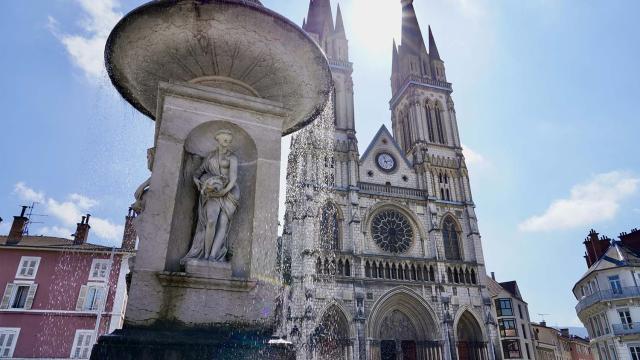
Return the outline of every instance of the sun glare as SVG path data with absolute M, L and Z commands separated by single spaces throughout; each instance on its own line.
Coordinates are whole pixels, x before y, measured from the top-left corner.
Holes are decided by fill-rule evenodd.
M 365 46 L 371 52 L 378 54 L 385 54 L 385 51 L 390 52 L 392 41 L 395 37 L 397 44 L 400 40 L 401 26 L 401 6 L 399 1 L 387 0 L 353 0 L 351 7 L 351 13 L 347 21 L 353 22 L 353 28 L 355 40 L 360 44 Z

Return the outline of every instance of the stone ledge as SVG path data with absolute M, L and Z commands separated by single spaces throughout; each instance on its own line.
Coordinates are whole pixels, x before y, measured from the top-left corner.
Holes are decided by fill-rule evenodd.
M 253 290 L 257 284 L 257 280 L 251 279 L 229 278 L 213 278 L 191 274 L 184 272 L 172 272 L 164 271 L 156 274 L 160 283 L 164 286 L 170 287 L 189 288 L 212 290 L 222 290 L 238 292 L 247 292 Z

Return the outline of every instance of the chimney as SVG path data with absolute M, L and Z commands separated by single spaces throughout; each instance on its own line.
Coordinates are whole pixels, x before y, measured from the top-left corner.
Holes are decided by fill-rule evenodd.
M 22 206 L 22 208 L 20 216 L 15 216 L 9 233 L 7 239 L 7 245 L 16 245 L 22 240 L 25 229 L 27 224 L 29 220 L 25 215 L 27 206 Z
M 640 251 L 640 230 L 636 229 L 632 229 L 630 233 L 626 233 L 626 232 L 621 233 L 619 237 L 623 245 L 635 251 Z
M 491 276 L 492 280 L 496 281 L 495 280 L 495 272 L 491 272 Z
M 587 262 L 588 267 L 590 267 L 602 257 L 611 244 L 611 240 L 605 237 L 599 238 L 599 234 L 594 230 L 592 229 L 587 237 L 583 243 L 585 245 L 586 251 L 585 258 Z
M 561 336 L 569 338 L 570 336 L 569 329 L 567 328 L 561 328 L 561 330 L 560 328 Z
M 544 320 L 540 322 L 540 325 L 543 327 L 547 327 L 546 321 Z
M 125 223 L 123 236 L 121 248 L 128 251 L 134 251 L 136 243 L 137 235 L 133 221 L 136 217 L 135 213 L 132 208 L 129 208 L 128 214 L 125 218 Z
M 89 221 L 91 215 L 87 213 L 87 215 L 82 217 L 81 223 L 78 223 L 76 232 L 73 234 L 74 238 L 73 245 L 81 245 L 86 243 L 88 236 L 90 228 Z

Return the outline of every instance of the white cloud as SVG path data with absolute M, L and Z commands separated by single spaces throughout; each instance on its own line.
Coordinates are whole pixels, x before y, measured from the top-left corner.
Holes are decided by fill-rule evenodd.
M 529 232 L 558 230 L 589 226 L 595 223 L 613 219 L 618 213 L 621 202 L 637 192 L 640 179 L 626 172 L 614 171 L 612 172 L 595 175 L 587 182 L 575 185 L 571 190 L 570 197 L 553 201 L 544 214 L 530 217 L 518 225 L 520 230 Z
M 23 182 L 18 182 L 14 187 L 14 192 L 20 196 L 24 200 L 32 202 L 36 202 L 43 203 L 45 198 L 43 192 L 37 192 L 32 189 L 27 187 Z
M 463 144 L 463 151 L 467 165 L 471 167 L 478 167 L 476 168 L 483 167 L 489 165 L 489 161 L 481 154 L 473 150 L 467 146 Z
M 98 201 L 77 193 L 70 194 L 65 201 L 60 201 L 50 197 L 46 197 L 44 192 L 39 192 L 30 188 L 25 184 L 21 182 L 15 185 L 15 191 L 23 200 L 38 201 L 44 205 L 44 214 L 56 219 L 60 224 L 40 228 L 41 234 L 68 238 L 74 231 L 68 230 L 71 228 L 75 229 L 76 224 L 81 221 L 82 216 L 86 214 L 90 209 L 98 205 Z M 90 221 L 91 231 L 98 237 L 103 239 L 116 241 L 120 239 L 124 229 L 122 225 L 118 225 L 106 219 L 98 217 L 92 216 Z
M 88 78 L 95 79 L 100 79 L 105 75 L 104 60 L 104 49 L 109 33 L 123 15 L 116 10 L 120 5 L 118 0 L 74 0 L 83 9 L 82 18 L 78 21 L 83 33 L 78 34 L 64 33 L 60 32 L 59 28 L 59 24 L 55 18 L 49 16 L 49 29 L 65 47 L 71 58 L 74 64 L 82 70 Z

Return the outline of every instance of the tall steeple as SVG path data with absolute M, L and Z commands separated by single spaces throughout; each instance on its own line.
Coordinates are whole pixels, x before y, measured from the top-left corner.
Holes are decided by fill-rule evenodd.
M 401 44 L 414 54 L 419 54 L 422 50 L 426 50 L 424 41 L 413 4 L 413 0 L 402 0 L 403 9 L 402 10 L 402 33 Z
M 330 0 L 311 0 L 309 7 L 307 18 L 307 21 L 303 29 L 309 33 L 317 34 L 321 38 L 328 35 L 326 32 L 327 28 L 332 34 L 334 30 L 333 19 Z
M 428 28 L 428 52 L 417 17 L 413 0 L 401 0 L 402 10 L 402 36 L 400 45 L 393 44 L 391 85 L 393 97 L 390 102 L 393 118 L 394 135 L 405 152 L 416 154 L 416 149 L 421 149 L 428 144 L 435 144 L 447 146 L 454 148 L 459 146 L 452 104 L 450 100 L 451 84 L 447 84 L 444 64 L 439 53 L 431 27 Z
M 346 133 L 355 131 L 354 125 L 352 67 L 349 58 L 349 47 L 341 8 L 338 3 L 334 24 L 331 2 L 330 0 L 310 0 L 308 12 L 306 20 L 303 24 L 303 28 L 310 36 L 316 40 L 327 56 L 332 72 L 335 90 L 335 95 L 336 129 Z

